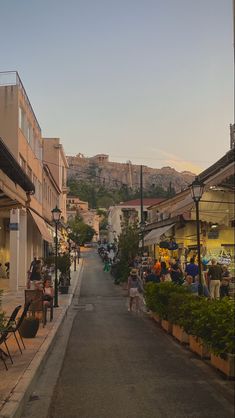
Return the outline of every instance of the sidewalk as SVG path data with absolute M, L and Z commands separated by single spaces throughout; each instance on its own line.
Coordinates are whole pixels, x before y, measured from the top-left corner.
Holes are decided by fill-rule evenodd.
M 0 360 L 0 418 L 11 418 L 20 417 L 22 408 L 24 404 L 31 392 L 33 386 L 39 375 L 53 345 L 57 333 L 61 325 L 73 298 L 74 293 L 80 278 L 83 266 L 83 261 L 81 258 L 76 272 L 71 271 L 71 285 L 69 289 L 69 294 L 65 295 L 59 295 L 59 308 L 54 309 L 54 318 L 52 322 L 47 322 L 46 326 L 43 328 L 41 324 L 36 337 L 32 339 L 24 339 L 26 350 L 21 354 L 14 340 L 13 335 L 8 341 L 9 349 L 13 359 L 13 366 L 7 358 L 8 371 L 6 371 L 3 362 Z M 19 304 L 24 305 L 24 291 L 17 294 L 12 292 L 4 292 L 2 300 L 2 307 L 7 313 L 11 313 L 14 308 Z

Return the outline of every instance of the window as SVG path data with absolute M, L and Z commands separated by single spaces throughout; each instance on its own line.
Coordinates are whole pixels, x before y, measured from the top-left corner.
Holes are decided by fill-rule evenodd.
M 21 167 L 25 172 L 26 170 L 26 162 L 22 156 L 21 155 L 20 153 L 19 156 L 19 163 Z
M 28 165 L 27 167 L 27 174 L 31 181 L 32 181 L 32 170 Z

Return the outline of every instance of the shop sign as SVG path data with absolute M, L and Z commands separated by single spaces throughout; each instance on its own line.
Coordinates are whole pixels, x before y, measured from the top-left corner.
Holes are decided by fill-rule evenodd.
M 163 241 L 159 243 L 159 247 L 162 248 L 168 249 L 172 251 L 178 249 L 178 244 L 176 242 L 172 241 L 168 242 L 170 241 Z
M 19 229 L 19 223 L 9 223 L 9 230 L 14 231 L 18 231 Z

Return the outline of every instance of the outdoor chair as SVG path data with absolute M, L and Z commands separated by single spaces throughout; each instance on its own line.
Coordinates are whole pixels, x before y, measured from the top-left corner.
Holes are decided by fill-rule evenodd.
M 16 317 L 21 307 L 21 305 L 18 305 L 13 311 L 9 318 L 8 317 L 8 321 L 4 329 L 0 330 L 0 346 L 4 344 L 5 347 L 7 352 L 0 347 L 0 356 L 2 360 L 4 363 L 6 370 L 8 370 L 6 363 L 5 358 L 9 357 L 11 361 L 12 365 L 13 363 L 13 361 L 6 342 L 9 336 L 10 329 L 11 327 L 15 322 Z M 17 343 L 19 346 L 18 342 Z
M 50 311 L 50 321 L 52 321 L 53 317 L 53 300 L 52 300 L 48 303 L 44 303 L 44 295 L 43 290 L 39 289 L 33 290 L 28 289 L 26 290 L 25 291 L 25 303 L 30 302 L 31 304 L 30 309 L 30 313 L 31 311 L 34 316 L 36 312 L 37 313 L 42 313 L 42 319 L 43 327 L 46 325 L 47 321 L 47 314 L 48 308 Z
M 23 321 L 26 316 L 30 306 L 30 302 L 29 301 L 26 305 L 25 303 L 24 309 L 22 313 L 17 322 L 14 323 L 16 324 L 9 325 L 8 330 L 9 337 L 8 335 L 7 337 L 8 339 L 11 334 L 13 334 L 17 343 L 19 349 L 22 355 L 22 350 L 19 343 L 17 336 L 17 331 L 24 349 L 26 348 L 22 337 L 20 333 L 19 329 Z

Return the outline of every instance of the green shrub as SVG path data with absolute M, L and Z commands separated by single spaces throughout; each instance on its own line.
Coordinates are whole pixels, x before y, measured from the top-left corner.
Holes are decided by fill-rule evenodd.
M 69 271 L 71 264 L 71 262 L 70 257 L 68 253 L 61 255 L 57 258 L 57 266 L 61 273 L 67 273 Z
M 235 350 L 234 321 L 234 301 L 228 298 L 224 298 L 220 300 L 208 300 L 206 305 L 202 307 L 198 318 L 196 322 L 196 331 L 198 336 L 202 339 L 204 344 L 208 347 L 210 351 L 217 355 L 229 353 L 235 354 Z
M 185 296 L 185 299 L 180 308 L 180 314 L 178 320 L 178 325 L 179 325 L 184 328 L 184 329 L 187 333 L 192 335 L 199 336 L 199 319 L 201 311 L 207 306 L 208 302 L 208 300 L 204 298 L 192 295 L 193 294 L 189 294 Z
M 192 295 L 188 290 L 181 286 L 176 285 L 170 282 L 157 284 L 155 283 L 149 283 L 145 285 L 145 296 L 147 307 L 158 314 L 163 319 L 167 319 L 171 322 L 180 326 L 189 334 L 199 337 L 208 348 L 212 352 L 217 355 L 224 355 L 228 353 L 235 354 L 234 316 L 234 311 L 235 301 L 229 298 L 224 298 L 220 300 L 212 300 Z
M 170 302 L 170 298 L 173 293 L 181 294 L 185 294 L 188 292 L 185 288 L 175 284 L 171 282 L 164 282 L 162 283 L 147 283 L 145 287 L 145 297 L 146 303 L 148 308 L 155 312 L 163 319 L 168 319 L 169 306 Z
M 168 306 L 168 318 L 171 323 L 176 324 L 180 324 L 180 323 L 184 317 L 185 302 L 186 304 L 187 302 L 189 297 L 192 297 L 186 288 L 182 287 L 182 289 L 180 286 L 181 291 L 175 292 L 170 295 L 170 298 Z

